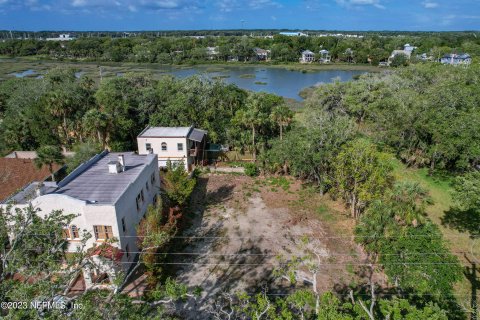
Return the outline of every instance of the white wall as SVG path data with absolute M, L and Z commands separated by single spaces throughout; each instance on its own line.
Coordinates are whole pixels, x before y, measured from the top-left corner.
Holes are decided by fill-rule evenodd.
M 139 154 L 148 154 L 148 150 L 146 148 L 146 144 L 150 142 L 154 154 L 157 154 L 158 158 L 158 167 L 165 167 L 168 160 L 175 161 L 183 161 L 185 165 L 185 169 L 188 170 L 188 165 L 192 164 L 192 157 L 188 157 L 188 151 L 191 147 L 192 143 L 185 137 L 178 138 L 170 137 L 164 137 L 160 138 L 156 137 L 138 137 L 137 140 L 138 146 L 138 150 Z M 163 142 L 167 143 L 167 150 L 162 152 L 161 145 Z M 183 151 L 178 151 L 177 144 L 182 142 L 183 146 Z
M 153 161 L 147 168 L 143 170 L 141 174 L 135 182 L 129 185 L 127 189 L 115 204 L 116 213 L 115 226 L 111 227 L 117 229 L 120 241 L 119 245 L 125 252 L 127 244 L 131 253 L 128 260 L 125 253 L 122 258 L 122 262 L 132 261 L 136 254 L 131 252 L 138 252 L 139 250 L 137 245 L 136 228 L 141 220 L 144 216 L 149 205 L 153 203 L 155 195 L 159 196 L 160 190 L 160 182 L 159 171 L 157 161 Z M 136 203 L 136 198 L 142 189 L 144 193 L 144 201 L 139 211 L 137 210 Z M 123 217 L 125 218 L 126 228 L 126 233 L 123 233 L 121 221 Z M 153 187 L 151 184 L 151 176 L 153 173 L 155 177 L 155 181 Z M 127 269 L 131 265 L 123 263 Z M 148 182 L 149 190 L 146 187 L 146 182 Z
M 54 210 L 62 210 L 64 214 L 74 214 L 78 216 L 73 219 L 70 225 L 76 225 L 81 235 L 82 230 L 92 233 L 92 237 L 87 241 L 86 246 L 87 249 L 96 244 L 98 245 L 103 243 L 95 240 L 93 226 L 96 225 L 107 225 L 112 226 L 112 230 L 113 236 L 118 236 L 119 232 L 117 227 L 115 209 L 114 205 L 102 205 L 88 204 L 84 201 L 76 199 L 66 195 L 58 194 L 48 194 L 35 198 L 32 202 L 32 207 L 41 209 L 39 215 L 42 217 L 50 213 Z M 75 253 L 81 241 L 71 240 L 68 250 Z M 16 206 L 19 207 L 25 207 L 29 205 Z
M 86 242 L 86 249 L 104 243 L 96 240 L 93 228 L 94 225 L 111 226 L 113 235 L 112 236 L 120 240 L 112 245 L 125 250 L 128 243 L 130 252 L 137 252 L 139 252 L 136 241 L 136 228 L 140 221 L 144 216 L 148 206 L 153 203 L 154 196 L 160 194 L 160 182 L 159 171 L 156 159 L 145 168 L 134 182 L 129 185 L 121 196 L 114 205 L 91 204 L 62 194 L 49 194 L 38 197 L 32 200 L 32 207 L 41 209 L 39 215 L 44 216 L 55 210 L 62 210 L 64 214 L 74 214 L 78 216 L 73 219 L 70 225 L 76 225 L 79 230 L 81 236 L 84 229 L 93 236 Z M 81 244 L 79 240 L 69 240 L 68 252 L 76 252 Z M 144 201 L 139 211 L 137 210 L 136 203 L 136 198 L 142 189 L 144 193 Z M 124 254 L 122 258 L 122 262 L 132 262 L 136 254 L 131 253 L 129 258 Z M 123 233 L 121 218 L 125 217 L 127 232 Z M 122 268 L 127 271 L 131 264 L 126 263 L 122 263 Z M 153 187 L 151 183 L 151 176 L 153 173 L 155 177 L 155 181 Z M 16 208 L 26 208 L 28 204 L 24 205 L 17 205 Z M 149 190 L 145 187 L 148 181 Z M 1 206 L 6 208 L 6 204 Z

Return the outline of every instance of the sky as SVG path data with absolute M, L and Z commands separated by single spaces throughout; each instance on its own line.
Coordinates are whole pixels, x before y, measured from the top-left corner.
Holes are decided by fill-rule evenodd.
M 312 0 L 308 1 L 298 0 L 24 0 L 0 0 L 0 29 L 38 31 L 42 30 L 95 31 L 174 30 L 223 29 L 268 29 L 333 30 L 376 30 L 427 31 L 480 30 L 480 0 Z

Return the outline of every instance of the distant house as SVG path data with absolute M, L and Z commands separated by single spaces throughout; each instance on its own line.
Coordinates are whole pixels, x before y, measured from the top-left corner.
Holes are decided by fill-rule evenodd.
M 270 50 L 267 50 L 259 48 L 255 48 L 253 49 L 254 53 L 255 57 L 254 57 L 256 61 L 268 61 L 270 56 Z
M 451 53 L 453 54 L 447 54 L 443 56 L 440 60 L 441 64 L 458 65 L 470 65 L 472 61 L 471 55 L 463 53 L 461 54 L 457 54 Z
M 309 35 L 302 32 L 281 32 L 278 34 L 286 36 L 303 36 L 307 37 Z
M 400 55 L 405 55 L 407 59 L 410 59 L 413 52 L 413 51 L 418 48 L 409 44 L 405 44 L 403 50 L 393 50 L 388 60 L 388 62 L 389 66 L 391 62 L 395 56 Z
M 417 49 L 418 48 L 409 44 L 405 44 L 404 46 L 404 50 L 402 50 L 406 53 L 405 54 L 410 57 L 413 51 Z
M 308 50 L 306 50 L 301 53 L 300 63 L 310 63 L 315 61 L 315 55 L 312 51 Z
M 82 272 L 86 287 L 90 287 L 100 273 L 109 278 L 112 282 L 120 270 L 126 273 L 136 258 L 139 249 L 137 245 L 136 227 L 144 216 L 148 206 L 156 201 L 160 190 L 160 181 L 157 156 L 153 154 L 143 155 L 138 155 L 132 152 L 122 153 L 111 153 L 104 151 L 81 165 L 59 183 L 47 182 L 43 179 L 45 172 L 39 175 L 40 179 L 30 183 L 3 202 L 0 206 L 7 210 L 13 204 L 12 210 L 31 206 L 42 210 L 37 214 L 46 215 L 55 210 L 61 210 L 66 214 L 75 214 L 71 224 L 64 227 L 64 235 L 68 243 L 67 251 L 72 253 L 82 249 L 81 236 L 83 230 L 91 234 L 84 248 L 100 266 L 100 269 L 92 270 L 86 267 Z M 98 250 L 99 246 L 107 249 L 113 254 L 106 260 Z M 2 158 L 0 161 L 30 161 L 32 160 Z M 117 240 L 109 244 L 112 239 Z
M 331 58 L 329 50 L 323 49 L 319 51 L 320 57 L 319 62 L 323 63 L 327 63 L 331 62 Z
M 391 59 L 398 55 L 404 55 L 408 58 L 410 57 L 407 52 L 406 52 L 403 50 L 393 50 L 390 56 L 390 60 Z
M 139 154 L 158 154 L 158 167 L 163 168 L 167 166 L 167 162 L 171 161 L 173 164 L 183 162 L 187 171 L 193 171 L 193 166 L 199 164 L 206 159 L 205 152 L 206 146 L 207 132 L 202 130 L 191 127 L 146 127 L 137 138 L 138 148 Z
M 46 38 L 47 41 L 68 41 L 75 40 L 75 37 L 73 37 L 69 34 L 61 34 L 58 37 L 54 38 Z
M 219 53 L 219 48 L 218 46 L 216 47 L 207 47 L 206 50 L 206 55 L 210 58 L 208 59 L 213 59 L 217 57 Z
M 423 53 L 419 55 L 416 55 L 416 59 L 422 61 L 432 61 L 433 57 L 427 54 L 427 53 Z
M 347 61 L 351 63 L 352 62 L 354 62 L 354 52 L 351 48 L 347 48 L 344 53 L 344 57 L 345 56 Z

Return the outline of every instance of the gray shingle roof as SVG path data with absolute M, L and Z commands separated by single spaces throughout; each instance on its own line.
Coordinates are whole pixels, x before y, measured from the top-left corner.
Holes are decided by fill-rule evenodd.
M 192 127 L 148 127 L 138 136 L 140 137 L 187 137 Z
M 123 194 L 130 184 L 134 182 L 145 168 L 147 166 L 154 161 L 155 155 L 151 154 L 145 155 L 137 155 L 133 153 L 108 153 L 99 159 L 73 179 L 64 185 L 60 184 L 62 186 L 52 193 L 57 194 L 63 194 L 77 199 L 100 204 L 115 204 L 119 197 Z M 126 171 L 115 174 L 109 173 L 108 166 L 108 162 L 117 161 L 120 154 L 124 155 Z
M 200 142 L 202 141 L 204 137 L 207 132 L 203 130 L 197 129 L 194 128 L 190 133 L 188 137 L 189 139 L 195 141 Z

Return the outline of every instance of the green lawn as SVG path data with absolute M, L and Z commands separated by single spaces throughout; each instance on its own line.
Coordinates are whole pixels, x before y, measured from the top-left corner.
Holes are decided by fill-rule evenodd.
M 394 174 L 396 179 L 403 180 L 415 181 L 419 183 L 428 190 L 433 201 L 432 205 L 428 206 L 427 211 L 429 218 L 437 224 L 442 232 L 450 247 L 452 252 L 457 255 L 466 266 L 468 265 L 463 254 L 465 253 L 471 258 L 470 254 L 473 242 L 468 233 L 458 231 L 449 227 L 442 225 L 442 218 L 446 212 L 450 209 L 453 204 L 451 193 L 452 189 L 451 183 L 453 177 L 443 176 L 429 176 L 427 168 L 418 169 L 412 168 L 408 168 L 399 161 L 395 159 L 394 164 Z M 465 277 L 464 280 L 456 286 L 456 292 L 459 302 L 468 305 L 470 304 L 471 284 Z

